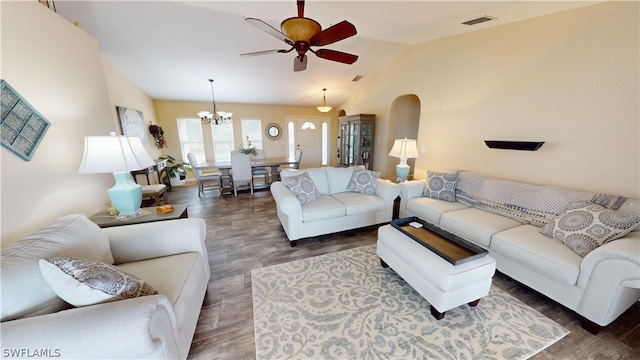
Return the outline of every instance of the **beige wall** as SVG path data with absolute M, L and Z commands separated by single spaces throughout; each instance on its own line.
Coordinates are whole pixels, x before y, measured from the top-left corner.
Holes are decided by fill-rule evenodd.
M 639 34 L 639 2 L 608 2 L 578 9 L 424 43 L 412 47 L 390 67 L 370 80 L 339 107 L 349 113 L 373 113 L 377 114 L 376 143 L 384 143 L 389 124 L 389 110 L 395 98 L 407 94 L 417 94 L 421 104 L 418 146 L 427 148 L 417 161 L 416 178 L 426 178 L 426 170 L 463 169 L 505 178 L 541 184 L 551 184 L 585 190 L 611 193 L 638 198 L 640 193 Z M 545 141 L 544 147 L 535 152 L 488 149 L 482 140 Z M 374 164 L 386 164 L 387 153 L 377 151 Z
M 97 42 L 78 28 L 37 2 L 3 2 L 1 6 L 1 76 L 52 124 L 30 161 L 24 161 L 3 147 L 0 151 L 1 171 L 0 195 L 1 199 L 0 226 L 3 246 L 18 240 L 23 236 L 61 216 L 72 213 L 93 214 L 104 209 L 107 198 L 106 190 L 114 184 L 113 176 L 109 174 L 81 175 L 77 173 L 83 153 L 83 136 L 108 134 L 119 129 L 114 104 L 128 105 L 142 111 L 153 120 L 154 116 L 150 100 L 134 89 L 108 66 L 104 66 Z M 113 87 L 114 101 L 111 101 L 108 87 Z
M 310 117 L 330 117 L 330 153 L 329 157 L 330 163 L 336 164 L 335 151 L 337 144 L 337 122 L 334 109 L 326 114 L 322 114 L 314 107 L 280 106 L 225 103 L 216 102 L 216 106 L 223 111 L 232 112 L 233 116 L 234 135 L 236 145 L 241 141 L 241 119 L 261 119 L 263 128 L 270 123 L 279 124 L 283 131 L 283 135 L 277 140 L 271 140 L 263 135 L 265 157 L 287 157 L 287 127 L 284 120 L 287 116 Z M 154 103 L 159 125 L 163 127 L 168 146 L 165 153 L 177 159 L 182 158 L 178 134 L 177 123 L 177 118 L 196 117 L 197 112 L 204 110 L 212 111 L 212 102 L 161 101 L 157 100 Z M 213 161 L 214 157 L 210 125 L 203 125 L 203 133 L 205 145 L 205 153 L 207 160 Z

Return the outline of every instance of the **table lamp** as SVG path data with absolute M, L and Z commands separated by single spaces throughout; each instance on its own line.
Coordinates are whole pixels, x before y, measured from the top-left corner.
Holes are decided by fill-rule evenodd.
M 115 136 L 114 132 L 109 136 L 86 136 L 84 142 L 84 155 L 78 172 L 82 174 L 107 173 L 113 172 L 116 183 L 107 193 L 113 206 L 118 210 L 121 217 L 133 216 L 139 213 L 142 200 L 142 187 L 132 181 L 130 171 L 143 169 L 155 165 L 155 163 L 146 151 L 138 137 Z
M 406 162 L 408 158 L 417 158 L 418 154 L 416 140 L 403 138 L 405 139 L 395 139 L 394 144 L 389 154 L 389 156 L 400 158 L 400 163 L 396 166 L 396 170 L 397 180 L 402 182 L 406 180 L 408 176 L 410 170 L 410 166 Z

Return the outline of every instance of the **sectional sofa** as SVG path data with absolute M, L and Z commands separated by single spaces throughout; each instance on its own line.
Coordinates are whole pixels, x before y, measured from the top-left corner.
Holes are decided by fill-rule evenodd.
M 292 247 L 296 245 L 299 239 L 348 230 L 392 221 L 394 200 L 399 196 L 399 186 L 390 181 L 379 179 L 379 173 L 372 172 L 360 167 L 322 167 L 296 170 L 281 170 L 281 181 L 273 182 L 270 188 L 276 204 L 278 217 Z
M 637 225 L 640 218 L 640 201 L 616 196 L 589 193 L 549 186 L 541 186 L 494 178 L 474 173 L 461 171 L 453 173 L 430 173 L 427 179 L 404 182 L 400 186 L 400 217 L 416 216 L 488 250 L 490 255 L 496 260 L 497 270 L 541 293 L 583 316 L 583 328 L 595 334 L 601 327 L 609 324 L 640 299 L 640 232 Z

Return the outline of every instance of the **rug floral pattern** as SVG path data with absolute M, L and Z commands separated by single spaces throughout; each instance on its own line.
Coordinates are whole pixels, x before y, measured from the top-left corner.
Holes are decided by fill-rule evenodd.
M 477 307 L 462 306 L 447 312 L 443 320 L 437 321 L 431 316 L 429 303 L 393 271 L 380 267 L 375 245 L 362 247 L 264 268 L 254 269 L 252 273 L 255 340 L 258 359 L 460 359 L 525 359 L 542 350 L 568 334 L 566 329 L 493 285 L 489 295 L 482 299 Z

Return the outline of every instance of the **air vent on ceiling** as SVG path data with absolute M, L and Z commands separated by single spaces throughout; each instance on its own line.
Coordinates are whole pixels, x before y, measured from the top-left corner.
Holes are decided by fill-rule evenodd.
M 355 76 L 352 80 L 354 82 L 356 82 L 360 80 L 363 76 L 364 75 L 359 75 Z
M 470 20 L 462 23 L 462 24 L 467 25 L 473 25 L 489 21 L 493 20 L 497 19 L 496 18 L 488 16 L 485 15 L 485 16 Z

